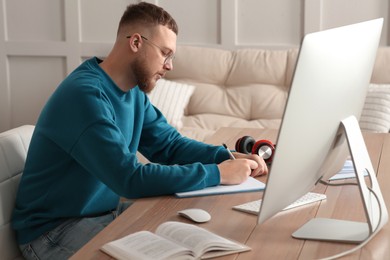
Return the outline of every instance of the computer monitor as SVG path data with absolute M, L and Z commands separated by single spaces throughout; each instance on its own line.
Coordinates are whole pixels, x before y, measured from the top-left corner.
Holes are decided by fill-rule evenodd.
M 357 121 L 360 117 L 371 77 L 382 28 L 383 19 L 373 20 L 309 34 L 305 36 L 302 42 L 292 82 L 281 125 L 276 142 L 276 150 L 266 185 L 258 218 L 259 225 L 308 192 L 312 190 L 319 180 L 328 178 L 337 173 L 342 167 L 351 151 L 368 219 L 368 223 L 353 222 L 322 219 L 313 219 L 301 230 L 292 235 L 298 238 L 355 242 L 363 241 L 374 231 L 381 228 L 387 221 L 387 211 L 369 158 L 366 149 Z M 365 170 L 369 171 L 373 192 L 368 189 L 361 174 Z M 332 234 L 328 234 L 330 229 Z

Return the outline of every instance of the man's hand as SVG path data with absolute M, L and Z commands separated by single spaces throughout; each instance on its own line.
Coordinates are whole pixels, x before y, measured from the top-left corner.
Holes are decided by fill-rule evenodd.
M 257 162 L 253 160 L 244 159 L 240 158 L 241 159 L 231 160 L 227 160 L 219 164 L 218 166 L 220 174 L 220 183 L 226 185 L 239 184 L 245 181 L 251 173 L 254 168 L 255 170 L 258 166 Z
M 263 175 L 268 174 L 268 167 L 263 158 L 262 158 L 256 154 L 247 154 L 235 152 L 232 154 L 236 157 L 234 158 L 243 158 L 251 160 L 256 161 L 258 165 L 258 167 L 251 172 L 250 176 L 255 177 Z
M 252 154 L 246 154 L 234 152 L 233 154 L 237 160 L 227 160 L 219 164 L 218 167 L 220 172 L 221 184 L 239 184 L 243 182 L 250 176 L 254 177 L 266 174 L 268 173 L 268 168 L 264 160 L 260 156 Z

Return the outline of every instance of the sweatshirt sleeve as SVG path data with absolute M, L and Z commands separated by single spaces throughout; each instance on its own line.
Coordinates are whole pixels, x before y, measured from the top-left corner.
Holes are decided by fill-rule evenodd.
M 205 164 L 217 164 L 225 160 L 229 159 L 229 155 L 225 148 L 221 146 L 216 146 L 203 143 L 183 136 L 173 127 L 169 125 L 164 117 L 158 109 L 152 106 L 147 98 L 145 106 L 145 114 L 143 128 L 138 150 L 148 159 L 153 162 L 170 165 L 175 164 L 187 164 L 197 162 Z
M 120 131 L 109 121 L 103 120 L 92 125 L 84 131 L 75 145 L 72 150 L 72 156 L 80 165 L 110 188 L 121 196 L 129 198 L 135 198 L 171 194 L 178 192 L 194 190 L 216 185 L 220 183 L 220 178 L 219 171 L 216 164 L 205 164 L 198 162 L 187 164 L 178 165 L 144 164 L 139 163 L 135 153 L 130 152 Z

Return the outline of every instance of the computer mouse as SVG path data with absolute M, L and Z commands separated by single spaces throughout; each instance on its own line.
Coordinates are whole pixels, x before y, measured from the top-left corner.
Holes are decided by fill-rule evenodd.
M 211 219 L 211 215 L 206 211 L 202 209 L 194 208 L 189 208 L 191 209 L 186 209 L 178 211 L 177 213 L 181 216 L 191 220 L 197 223 L 201 223 L 209 221 Z

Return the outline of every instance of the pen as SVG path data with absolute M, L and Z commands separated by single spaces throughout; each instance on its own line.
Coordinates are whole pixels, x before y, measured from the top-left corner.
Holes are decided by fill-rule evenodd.
M 235 160 L 235 158 L 231 151 L 230 151 L 225 143 L 221 144 L 225 147 L 228 152 L 231 159 L 234 160 Z

